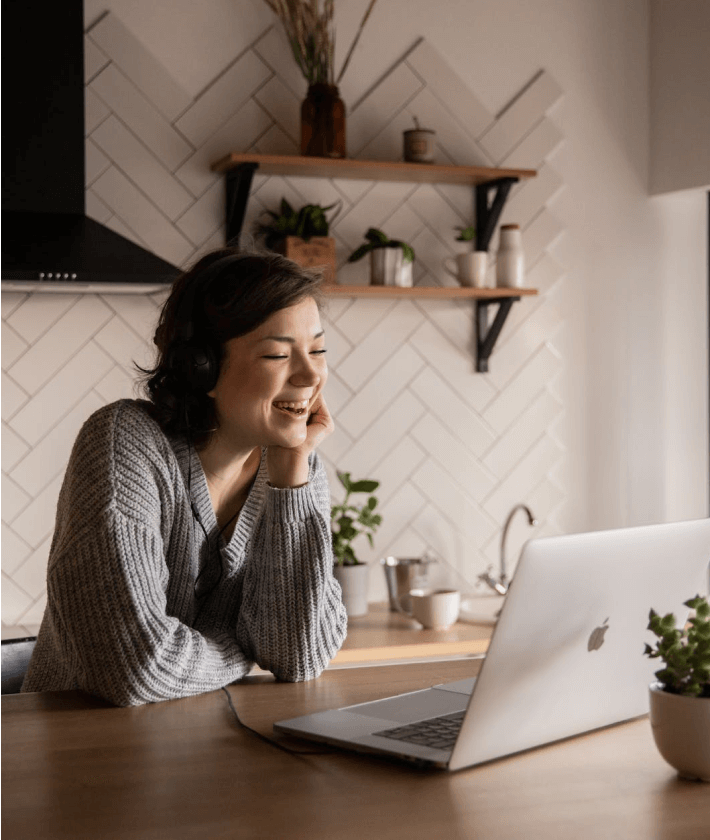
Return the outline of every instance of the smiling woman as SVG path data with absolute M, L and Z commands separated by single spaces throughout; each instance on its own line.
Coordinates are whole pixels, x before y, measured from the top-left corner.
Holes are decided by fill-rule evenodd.
M 121 705 L 133 705 L 214 690 L 244 676 L 255 662 L 281 679 L 292 681 L 316 678 L 341 646 L 347 625 L 339 586 L 333 577 L 329 490 L 316 447 L 334 428 L 323 394 L 327 376 L 325 339 L 318 308 L 320 277 L 275 254 L 247 254 L 226 248 L 206 256 L 176 282 L 162 311 L 154 339 L 159 352 L 154 369 L 143 371 L 148 400 L 122 400 L 101 409 L 87 420 L 75 443 L 60 496 L 48 572 L 48 603 L 23 691 L 81 688 Z

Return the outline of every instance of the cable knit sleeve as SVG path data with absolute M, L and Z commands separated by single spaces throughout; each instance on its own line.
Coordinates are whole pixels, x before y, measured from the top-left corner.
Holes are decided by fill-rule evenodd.
M 347 629 L 347 619 L 339 585 L 333 575 L 333 560 L 330 526 L 330 500 L 325 469 L 316 453 L 312 457 L 309 481 L 304 487 L 285 489 L 267 487 L 264 512 L 256 528 L 246 561 L 243 594 L 236 635 L 243 647 L 260 666 L 284 681 L 302 681 L 317 677 L 342 645 Z
M 117 404 L 97 412 L 85 424 L 74 446 L 61 491 L 48 571 L 48 606 L 23 691 L 81 688 L 123 707 L 210 691 L 246 675 L 252 663 L 231 634 L 203 635 L 167 611 L 167 591 L 172 584 L 190 592 L 194 576 L 189 559 L 190 534 L 188 520 L 176 517 L 176 497 L 180 487 L 176 472 L 171 472 L 169 459 L 159 451 L 162 438 L 152 433 L 147 418 Z M 165 546 L 166 540 L 181 545 L 182 562 L 167 566 Z

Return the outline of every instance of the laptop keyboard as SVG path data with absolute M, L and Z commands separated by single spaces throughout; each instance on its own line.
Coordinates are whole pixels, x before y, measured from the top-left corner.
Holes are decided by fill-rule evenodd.
M 444 750 L 453 748 L 464 718 L 465 712 L 461 711 L 377 732 L 373 734 L 393 739 Z

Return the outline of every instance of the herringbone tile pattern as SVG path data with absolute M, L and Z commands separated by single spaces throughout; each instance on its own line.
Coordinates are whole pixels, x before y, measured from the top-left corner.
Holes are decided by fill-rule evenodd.
M 335 469 L 379 479 L 383 522 L 373 549 L 360 545 L 361 559 L 372 561 L 385 554 L 410 555 L 433 550 L 452 581 L 473 589 L 477 574 L 498 558 L 501 525 L 513 504 L 526 500 L 540 520 L 539 534 L 562 532 L 568 487 L 563 485 L 565 398 L 558 385 L 565 363 L 555 339 L 566 319 L 561 294 L 565 274 L 548 251 L 563 228 L 547 206 L 563 184 L 548 159 L 563 138 L 548 114 L 562 93 L 550 75 L 542 71 L 500 115 L 492 115 L 423 39 L 377 85 L 348 111 L 349 155 L 362 158 L 401 159 L 401 132 L 417 119 L 436 128 L 440 161 L 539 168 L 539 177 L 515 186 L 502 219 L 522 224 L 529 284 L 541 293 L 514 306 L 486 375 L 473 371 L 473 306 L 453 301 L 331 299 L 325 316 L 331 374 L 327 397 L 338 428 L 322 447 L 335 495 L 340 495 Z M 304 93 L 280 29 L 268 28 L 193 100 L 113 14 L 105 15 L 86 35 L 87 210 L 89 214 L 180 266 L 223 241 L 223 184 L 209 169 L 210 162 L 233 150 L 296 153 L 300 102 Z M 143 364 L 151 358 L 151 335 L 162 296 L 2 294 L 3 622 L 30 625 L 40 620 L 45 600 L 45 569 L 60 482 L 73 440 L 87 415 L 110 400 L 134 395 L 132 361 Z M 371 225 L 410 242 L 416 250 L 415 282 L 427 285 L 454 283 L 442 268 L 442 260 L 456 251 L 454 226 L 472 223 L 472 191 L 463 187 L 256 176 L 245 229 L 284 196 L 294 203 L 342 201 L 343 208 L 334 226 L 342 283 L 367 283 L 366 261 L 350 266 L 345 260 Z M 531 530 L 518 521 L 510 534 L 508 556 L 514 557 Z M 375 569 L 370 598 L 384 599 L 384 577 Z

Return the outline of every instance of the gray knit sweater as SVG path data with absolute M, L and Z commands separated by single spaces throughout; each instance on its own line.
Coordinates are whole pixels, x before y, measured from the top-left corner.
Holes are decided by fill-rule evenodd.
M 258 473 L 227 545 L 221 537 L 198 455 L 184 438 L 168 438 L 139 401 L 122 400 L 98 410 L 86 421 L 75 442 L 60 495 L 47 575 L 48 603 L 22 691 L 83 689 L 124 707 L 215 690 L 247 674 L 254 662 L 284 681 L 301 681 L 317 677 L 342 644 L 347 624 L 340 589 L 332 574 L 329 493 L 324 469 L 316 453 L 311 456 L 309 482 L 300 488 L 276 489 L 268 484 L 264 449 Z M 210 541 L 192 514 L 187 475 L 195 508 Z M 202 599 L 195 596 L 195 580 L 202 570 L 197 592 L 209 591 Z

